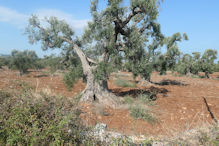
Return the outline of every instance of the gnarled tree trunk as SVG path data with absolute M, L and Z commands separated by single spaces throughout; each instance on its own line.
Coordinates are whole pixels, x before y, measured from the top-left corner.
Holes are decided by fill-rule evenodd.
M 80 100 L 82 102 L 88 102 L 97 101 L 102 104 L 115 107 L 118 103 L 118 101 L 117 97 L 108 90 L 107 81 L 105 81 L 97 82 L 94 77 L 94 75 L 92 71 L 92 66 L 90 66 L 89 62 L 86 56 L 80 48 L 76 45 L 74 45 L 74 49 L 78 55 L 82 63 L 83 72 L 86 78 L 87 83 L 82 96 Z

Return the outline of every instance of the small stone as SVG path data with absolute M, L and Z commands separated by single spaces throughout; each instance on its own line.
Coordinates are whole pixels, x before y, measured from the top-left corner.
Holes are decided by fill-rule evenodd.
M 188 108 L 186 107 L 182 107 L 183 110 L 186 110 Z

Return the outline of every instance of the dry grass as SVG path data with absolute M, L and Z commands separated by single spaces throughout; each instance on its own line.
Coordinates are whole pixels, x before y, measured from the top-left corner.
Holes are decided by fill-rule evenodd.
M 157 143 L 165 145 L 194 145 L 213 146 L 218 146 L 219 144 L 219 123 L 209 123 L 209 121 L 202 115 L 204 115 L 204 111 L 202 108 L 202 111 L 197 112 L 197 113 L 193 118 L 193 120 L 185 125 L 179 125 L 179 127 L 174 130 L 175 129 L 168 129 L 165 123 L 162 125 L 164 125 L 162 130 L 165 131 L 166 131 L 166 135 L 159 136 L 158 139 L 160 139 Z M 198 122 L 194 122 L 194 121 L 198 119 Z

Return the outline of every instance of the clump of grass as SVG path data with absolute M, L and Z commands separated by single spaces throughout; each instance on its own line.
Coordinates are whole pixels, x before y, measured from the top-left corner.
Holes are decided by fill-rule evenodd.
M 140 119 L 145 120 L 152 124 L 156 122 L 157 121 L 156 117 L 154 117 L 151 113 L 151 111 L 140 106 L 134 106 L 130 108 L 130 112 L 131 116 L 135 118 L 136 119 Z
M 163 141 L 167 141 L 166 145 L 195 145 L 212 146 L 217 146 L 219 145 L 218 124 L 210 126 L 208 125 L 199 125 L 199 126 L 192 129 L 192 135 L 190 131 L 184 132 L 186 133 L 181 133 L 180 135 L 176 134 L 174 134 L 179 136 L 177 136 L 171 140 L 168 138 L 165 140 Z
M 191 75 L 192 78 L 201 78 L 197 75 L 193 75 L 195 74 Z
M 212 133 L 210 133 L 200 131 L 200 135 L 198 137 L 197 135 L 199 143 L 202 145 L 213 145 L 218 146 L 219 144 L 219 135 L 215 136 L 212 136 L 213 131 Z
M 123 96 L 123 100 L 122 103 L 130 105 L 133 104 L 134 101 L 133 97 L 129 96 L 125 96 L 124 98 Z
M 132 146 L 133 145 L 134 146 L 135 145 L 150 146 L 154 143 L 153 142 L 151 139 L 146 139 L 143 141 L 139 143 L 137 143 L 137 144 L 132 141 L 129 137 L 124 137 L 126 138 L 120 138 L 114 139 L 113 143 L 112 144 L 112 145 L 116 145 L 121 146 L 119 145 L 124 146 L 122 145 L 126 146 L 124 145 L 128 146 Z
M 151 110 L 149 110 L 149 107 L 155 105 L 155 102 L 151 98 L 152 94 L 147 94 L 141 93 L 143 94 L 139 94 L 136 98 L 134 98 L 131 96 L 127 96 L 123 97 L 122 102 L 122 103 L 130 105 L 129 106 L 130 115 L 136 119 L 141 119 L 147 121 L 152 124 L 158 120 L 151 114 Z
M 194 74 L 190 76 L 193 78 L 201 78 L 201 79 L 206 77 L 202 75 L 194 75 Z
M 134 98 L 131 96 L 127 96 L 123 97 L 122 102 L 123 104 L 134 105 L 138 104 L 139 105 L 141 104 L 149 106 L 154 106 L 155 104 L 153 97 L 154 97 L 154 94 L 146 94 L 142 93 L 140 94 L 135 98 Z
M 202 75 L 200 76 L 198 77 L 200 78 L 204 78 L 206 77 Z
M 137 98 L 139 102 L 150 106 L 154 106 L 155 104 L 155 102 L 153 101 L 155 97 L 153 96 L 156 96 L 152 93 L 148 94 L 142 94 L 144 93 L 140 94 L 139 94 Z
M 118 78 L 117 77 L 114 81 L 117 86 L 124 87 L 128 87 L 135 88 L 136 87 L 136 83 L 122 79 Z

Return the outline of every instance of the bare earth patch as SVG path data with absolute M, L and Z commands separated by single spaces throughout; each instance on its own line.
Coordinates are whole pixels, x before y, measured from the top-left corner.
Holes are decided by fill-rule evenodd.
M 155 84 L 146 86 L 128 87 L 119 87 L 114 84 L 112 77 L 108 83 L 109 86 L 112 91 L 117 94 L 133 94 L 135 90 L 143 89 L 148 91 L 152 91 L 157 93 L 156 105 L 152 107 L 158 118 L 158 122 L 152 124 L 146 121 L 141 120 L 137 120 L 131 117 L 128 109 L 126 108 L 114 109 L 106 107 L 90 105 L 83 105 L 81 111 L 82 111 L 80 116 L 83 120 L 84 124 L 89 125 L 94 125 L 98 123 L 106 123 L 109 130 L 115 131 L 127 134 L 138 134 L 150 136 L 156 136 L 161 135 L 172 136 L 176 133 L 186 131 L 193 128 L 202 123 L 213 123 L 210 115 L 203 100 L 203 96 L 206 97 L 209 106 L 216 119 L 219 119 L 219 80 L 217 80 L 219 73 L 215 73 L 211 75 L 212 79 L 206 79 L 187 77 L 184 76 L 180 77 L 169 74 L 161 76 L 156 73 L 153 73 L 152 80 Z M 80 93 L 85 88 L 85 84 L 81 80 L 73 87 L 72 91 L 68 91 L 62 81 L 62 75 L 59 74 L 52 77 L 47 73 L 47 70 L 36 71 L 32 71 L 28 74 L 21 77 L 17 75 L 17 71 L 4 70 L 0 70 L 0 89 L 12 90 L 16 90 L 21 88 L 20 82 L 25 82 L 27 85 L 32 87 L 37 92 L 45 90 L 51 94 L 57 94 L 69 97 L 74 97 Z M 130 73 L 123 73 L 125 79 L 132 80 Z

